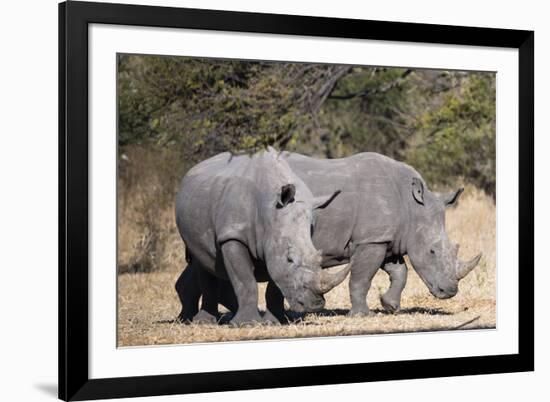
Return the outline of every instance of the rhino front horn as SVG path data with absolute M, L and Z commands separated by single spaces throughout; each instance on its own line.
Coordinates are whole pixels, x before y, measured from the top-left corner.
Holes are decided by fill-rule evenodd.
M 457 268 L 457 279 L 460 280 L 462 279 L 477 266 L 482 256 L 482 252 L 475 257 L 469 261 L 467 262 L 460 261 Z
M 336 273 L 332 274 L 328 272 L 328 269 L 323 269 L 321 272 L 321 277 L 319 290 L 321 294 L 325 294 L 344 281 L 351 269 L 351 264 L 347 264 L 346 266 Z

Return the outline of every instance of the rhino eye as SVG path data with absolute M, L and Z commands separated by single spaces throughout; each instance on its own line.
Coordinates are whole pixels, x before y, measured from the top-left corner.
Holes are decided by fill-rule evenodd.
M 435 255 L 435 251 L 432 249 L 430 249 L 430 254 Z

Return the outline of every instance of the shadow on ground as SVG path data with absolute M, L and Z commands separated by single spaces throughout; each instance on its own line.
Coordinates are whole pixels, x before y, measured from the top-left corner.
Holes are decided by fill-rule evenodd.
M 408 315 L 412 314 L 435 315 L 452 315 L 453 313 L 444 310 L 440 308 L 432 308 L 415 307 L 411 308 L 404 308 L 395 313 L 389 312 L 383 309 L 374 309 L 370 310 L 372 315 L 378 314 L 389 315 Z M 320 311 L 312 314 L 322 317 L 343 316 L 349 315 L 349 309 L 324 309 Z M 302 313 L 286 312 L 290 323 L 295 323 L 304 320 L 307 315 L 313 313 Z
M 348 315 L 350 309 L 324 309 L 315 313 L 298 313 L 290 311 L 286 313 L 288 321 L 282 324 L 294 324 L 317 325 L 319 324 L 306 322 L 305 319 L 309 314 L 314 314 L 321 317 L 329 317 L 344 316 Z M 452 315 L 453 313 L 444 310 L 440 308 L 433 308 L 414 307 L 410 308 L 405 308 L 393 313 L 387 311 L 383 309 L 372 309 L 371 314 L 396 315 L 409 315 L 413 314 L 434 315 Z M 218 322 L 221 325 L 228 325 L 233 315 L 232 313 L 226 313 L 220 315 Z M 166 319 L 164 320 L 159 320 L 154 322 L 154 324 L 173 324 L 180 323 L 179 319 Z M 263 316 L 263 311 L 260 312 Z
M 391 313 L 382 309 L 378 309 L 372 310 L 376 313 L 386 314 L 405 315 L 412 314 L 435 315 L 452 315 L 453 313 L 447 311 L 440 308 L 431 308 L 416 307 L 408 308 L 401 309 L 395 313 Z

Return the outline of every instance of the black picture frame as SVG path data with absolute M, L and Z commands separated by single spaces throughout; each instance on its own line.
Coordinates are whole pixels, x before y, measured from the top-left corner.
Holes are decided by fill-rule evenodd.
M 534 370 L 534 67 L 534 32 L 528 31 L 392 22 L 281 15 L 71 1 L 59 4 L 59 398 L 66 400 L 81 400 L 298 386 L 528 371 Z M 519 50 L 519 184 L 519 307 L 518 354 L 404 361 L 238 371 L 97 379 L 89 379 L 88 322 L 88 211 L 88 25 L 92 23 L 158 27 L 187 28 L 207 30 L 313 36 L 514 48 Z

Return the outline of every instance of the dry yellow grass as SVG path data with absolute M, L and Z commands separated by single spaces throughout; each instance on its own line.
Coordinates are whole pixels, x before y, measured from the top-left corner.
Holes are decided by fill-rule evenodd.
M 447 230 L 451 239 L 461 245 L 460 254 L 461 258 L 470 258 L 479 251 L 483 251 L 484 255 L 478 267 L 460 283 L 459 293 L 452 299 L 440 300 L 433 297 L 413 270 L 409 269 L 408 283 L 403 294 L 401 311 L 395 315 L 384 313 L 378 298 L 389 286 L 388 276 L 380 270 L 375 277 L 368 298 L 369 306 L 373 312 L 373 316 L 358 318 L 345 315 L 350 306 L 347 281 L 326 295 L 326 311 L 320 314 L 303 315 L 290 325 L 232 328 L 226 325 L 183 325 L 174 320 L 180 310 L 180 304 L 173 285 L 185 265 L 182 243 L 174 226 L 172 209 L 167 208 L 158 216 L 164 231 L 161 238 L 163 252 L 154 257 L 160 269 L 149 273 L 122 273 L 118 277 L 118 346 L 127 346 L 262 339 L 425 331 L 456 329 L 491 328 L 496 327 L 496 225 L 495 206 L 491 198 L 475 188 L 467 188 L 458 206 L 447 212 Z M 130 208 L 120 213 L 125 230 L 119 230 L 119 264 L 123 266 L 132 259 L 140 240 L 138 222 L 132 219 Z M 265 309 L 264 293 L 265 285 L 260 283 L 260 309 Z

